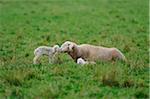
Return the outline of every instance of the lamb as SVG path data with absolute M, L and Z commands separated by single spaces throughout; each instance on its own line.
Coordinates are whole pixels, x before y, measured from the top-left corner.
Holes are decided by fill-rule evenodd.
M 52 63 L 55 59 L 57 53 L 59 53 L 60 49 L 58 45 L 56 45 L 52 47 L 45 46 L 41 46 L 37 48 L 34 50 L 34 54 L 35 56 L 33 60 L 33 64 L 39 64 L 40 62 L 40 60 L 41 56 L 45 55 L 49 57 L 49 63 Z
M 83 58 L 78 58 L 77 60 L 77 64 L 83 65 L 88 64 L 97 64 L 94 62 L 89 62 L 82 59 Z
M 85 61 L 90 61 L 88 62 L 92 61 L 95 62 L 99 60 L 101 61 L 105 61 L 120 60 L 126 61 L 126 60 L 125 56 L 121 53 L 121 51 L 116 48 L 108 48 L 100 46 L 96 46 L 88 44 L 84 44 L 78 45 L 76 43 L 69 41 L 64 42 L 61 46 L 60 50 L 62 51 L 60 52 L 67 53 L 68 53 L 76 63 L 78 58 L 81 58 Z

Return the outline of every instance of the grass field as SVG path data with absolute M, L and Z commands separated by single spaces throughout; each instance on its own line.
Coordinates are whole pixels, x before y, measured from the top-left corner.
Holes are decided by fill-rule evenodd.
M 62 99 L 102 99 L 100 98 L 109 99 L 134 99 L 139 98 L 148 99 L 149 95 L 149 66 L 148 48 L 149 44 L 148 33 L 148 8 L 149 0 L 0 0 L 0 99 L 6 98 L 11 99 L 23 99 L 21 98 L 30 99 L 30 98 L 37 99 L 53 99 L 57 98 Z M 95 65 L 88 65 L 82 66 L 78 65 L 66 54 L 60 54 L 60 59 L 58 64 L 48 64 L 47 57 L 43 57 L 42 65 L 33 65 L 32 60 L 34 56 L 33 52 L 36 47 L 43 45 L 52 46 L 55 44 L 61 45 L 66 40 L 74 41 L 79 44 L 86 43 L 110 47 L 116 47 L 123 52 L 128 60 L 127 64 L 119 61 L 114 64 L 110 62 L 104 62 L 100 61 Z

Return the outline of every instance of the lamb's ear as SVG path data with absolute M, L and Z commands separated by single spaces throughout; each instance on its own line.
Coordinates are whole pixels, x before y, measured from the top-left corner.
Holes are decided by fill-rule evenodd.
M 60 46 L 56 45 L 53 47 L 54 52 L 58 51 L 59 47 Z

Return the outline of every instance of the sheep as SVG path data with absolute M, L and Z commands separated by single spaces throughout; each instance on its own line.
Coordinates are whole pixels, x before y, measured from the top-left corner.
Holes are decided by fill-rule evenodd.
M 34 56 L 35 56 L 33 60 L 33 64 L 39 64 L 40 62 L 40 60 L 41 56 L 45 55 L 49 57 L 49 63 L 55 62 L 54 61 L 57 53 L 59 53 L 60 49 L 58 45 L 56 45 L 52 47 L 45 46 L 41 46 L 35 49 L 34 52 Z
M 76 43 L 69 41 L 64 42 L 61 46 L 60 49 L 60 51 L 63 53 L 68 53 L 76 63 L 77 61 L 78 60 L 76 59 L 81 58 L 86 61 L 95 61 L 93 62 L 100 60 L 105 61 L 120 60 L 126 61 L 126 59 L 124 55 L 116 48 L 107 48 L 105 47 L 92 45 L 88 44 L 84 44 L 78 45 Z

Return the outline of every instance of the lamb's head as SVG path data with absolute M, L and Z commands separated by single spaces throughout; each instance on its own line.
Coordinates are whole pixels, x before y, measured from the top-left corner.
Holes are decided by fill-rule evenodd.
M 80 64 L 83 65 L 88 63 L 81 58 L 78 58 L 77 60 L 77 64 Z
M 68 41 L 64 42 L 61 46 L 60 50 L 62 51 L 60 52 L 72 52 L 76 45 L 76 44 L 70 41 Z

